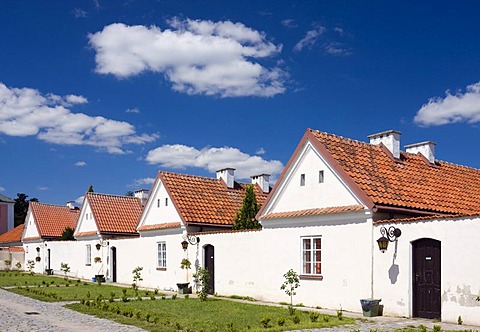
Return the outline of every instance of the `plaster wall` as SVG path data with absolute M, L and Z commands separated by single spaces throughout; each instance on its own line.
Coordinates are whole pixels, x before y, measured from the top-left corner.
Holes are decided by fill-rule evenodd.
M 172 201 L 165 187 L 161 181 L 159 181 L 154 191 L 151 195 L 143 213 L 140 223 L 140 226 L 147 225 L 154 225 L 164 223 L 181 222 L 181 219 L 177 211 L 174 206 Z M 165 204 L 167 199 L 168 201 L 167 205 Z
M 36 223 L 33 216 L 30 210 L 27 214 L 23 236 L 23 238 L 29 238 L 38 237 L 40 236 L 37 227 Z
M 40 239 L 32 241 L 24 242 L 23 246 L 25 254 L 24 258 L 25 260 L 23 264 L 25 265 L 25 269 L 28 270 L 27 265 L 27 261 L 31 260 L 35 262 L 34 268 L 32 270 L 33 272 L 38 273 L 45 273 L 45 260 L 43 259 L 44 255 L 44 241 Z M 40 256 L 40 262 L 36 261 L 36 256 Z M 38 253 L 36 249 L 37 246 L 40 250 Z
M 267 208 L 265 213 L 292 211 L 296 211 L 306 209 L 362 204 L 348 189 L 331 167 L 327 164 L 321 155 L 312 147 L 308 142 L 299 155 L 298 160 L 293 164 L 285 178 L 285 182 L 280 184 L 277 196 L 274 196 L 271 204 Z M 324 183 L 319 183 L 319 171 L 323 171 L 324 179 Z M 305 177 L 305 185 L 300 186 L 302 173 Z
M 0 250 L 0 270 L 5 270 L 8 266 L 9 270 L 24 270 L 24 253 L 22 252 L 11 252 L 7 250 Z M 10 266 L 5 265 L 5 260 L 10 260 L 11 262 Z M 16 267 L 16 265 L 19 261 L 21 265 L 20 269 Z
M 81 214 L 79 218 L 77 229 L 76 228 L 75 233 L 89 232 L 96 231 L 98 230 L 96 222 L 89 203 L 87 199 L 85 205 L 82 209 Z
M 429 238 L 441 241 L 441 309 L 442 321 L 456 323 L 459 315 L 465 324 L 480 325 L 480 302 L 474 301 L 480 293 L 480 282 L 478 278 L 480 274 L 480 266 L 477 260 L 480 255 L 480 246 L 478 246 L 478 234 L 480 234 L 480 218 L 471 218 L 445 219 L 429 221 L 395 224 L 402 232 L 402 236 L 398 239 L 396 251 L 392 242 L 386 253 L 382 254 L 378 249 L 374 251 L 375 281 L 375 297 L 381 298 L 384 306 L 384 314 L 403 316 L 412 316 L 412 242 L 422 238 Z M 380 224 L 374 227 L 374 237 L 380 237 Z

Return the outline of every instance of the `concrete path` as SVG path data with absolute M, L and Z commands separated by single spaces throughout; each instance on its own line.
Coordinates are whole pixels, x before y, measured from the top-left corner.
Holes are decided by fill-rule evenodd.
M 103 332 L 103 331 L 134 332 L 145 331 L 136 327 L 121 324 L 111 321 L 79 313 L 63 307 L 64 303 L 60 303 L 42 302 L 37 300 L 22 296 L 0 289 L 0 331 L 5 332 L 19 332 L 56 331 L 75 332 L 80 331 Z

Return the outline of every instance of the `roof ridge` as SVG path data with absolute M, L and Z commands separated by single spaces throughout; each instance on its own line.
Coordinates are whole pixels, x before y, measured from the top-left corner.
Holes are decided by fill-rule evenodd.
M 122 198 L 133 199 L 138 199 L 137 197 L 133 196 L 129 196 L 114 194 L 99 193 L 95 192 L 87 192 L 86 195 L 94 195 L 114 197 Z
M 380 147 L 377 145 L 371 144 L 368 142 L 358 140 L 350 138 L 335 134 L 322 131 L 314 129 L 309 129 L 312 131 L 317 133 L 322 134 L 329 136 L 333 136 L 343 140 L 353 142 L 359 144 L 366 145 L 372 147 Z
M 219 181 L 220 179 L 205 176 L 189 174 L 173 172 L 165 171 L 160 170 L 159 173 L 168 174 L 177 175 L 194 178 L 198 178 L 208 180 L 215 181 Z
M 32 202 L 28 202 L 36 205 L 38 204 L 39 205 L 43 205 L 53 207 L 63 208 L 67 208 L 71 210 L 73 210 L 68 207 L 69 206 L 64 205 L 60 205 L 49 203 L 40 202 L 34 201 L 30 201 Z

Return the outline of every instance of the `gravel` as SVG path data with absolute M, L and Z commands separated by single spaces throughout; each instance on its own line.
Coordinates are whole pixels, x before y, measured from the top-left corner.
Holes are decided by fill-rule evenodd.
M 42 302 L 37 300 L 22 296 L 0 289 L 0 331 L 5 332 L 18 332 L 23 331 L 27 332 L 40 331 L 97 331 L 136 332 L 145 330 L 136 327 L 120 324 L 109 320 L 98 318 L 73 311 L 62 306 L 66 303 L 58 303 Z

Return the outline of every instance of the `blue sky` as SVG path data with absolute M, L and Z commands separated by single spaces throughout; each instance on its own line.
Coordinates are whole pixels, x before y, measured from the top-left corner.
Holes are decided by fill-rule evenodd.
M 363 141 L 370 134 L 390 129 L 402 131 L 401 146 L 427 140 L 436 141 L 436 159 L 480 168 L 479 124 L 480 120 L 480 37 L 478 31 L 479 2 L 469 1 L 200 1 L 97 1 L 0 1 L 0 193 L 14 198 L 20 192 L 48 203 L 59 204 L 79 199 L 92 183 L 96 192 L 123 194 L 130 190 L 149 188 L 159 169 L 213 177 L 216 168 L 235 167 L 237 179 L 267 172 L 277 179 L 307 127 Z

